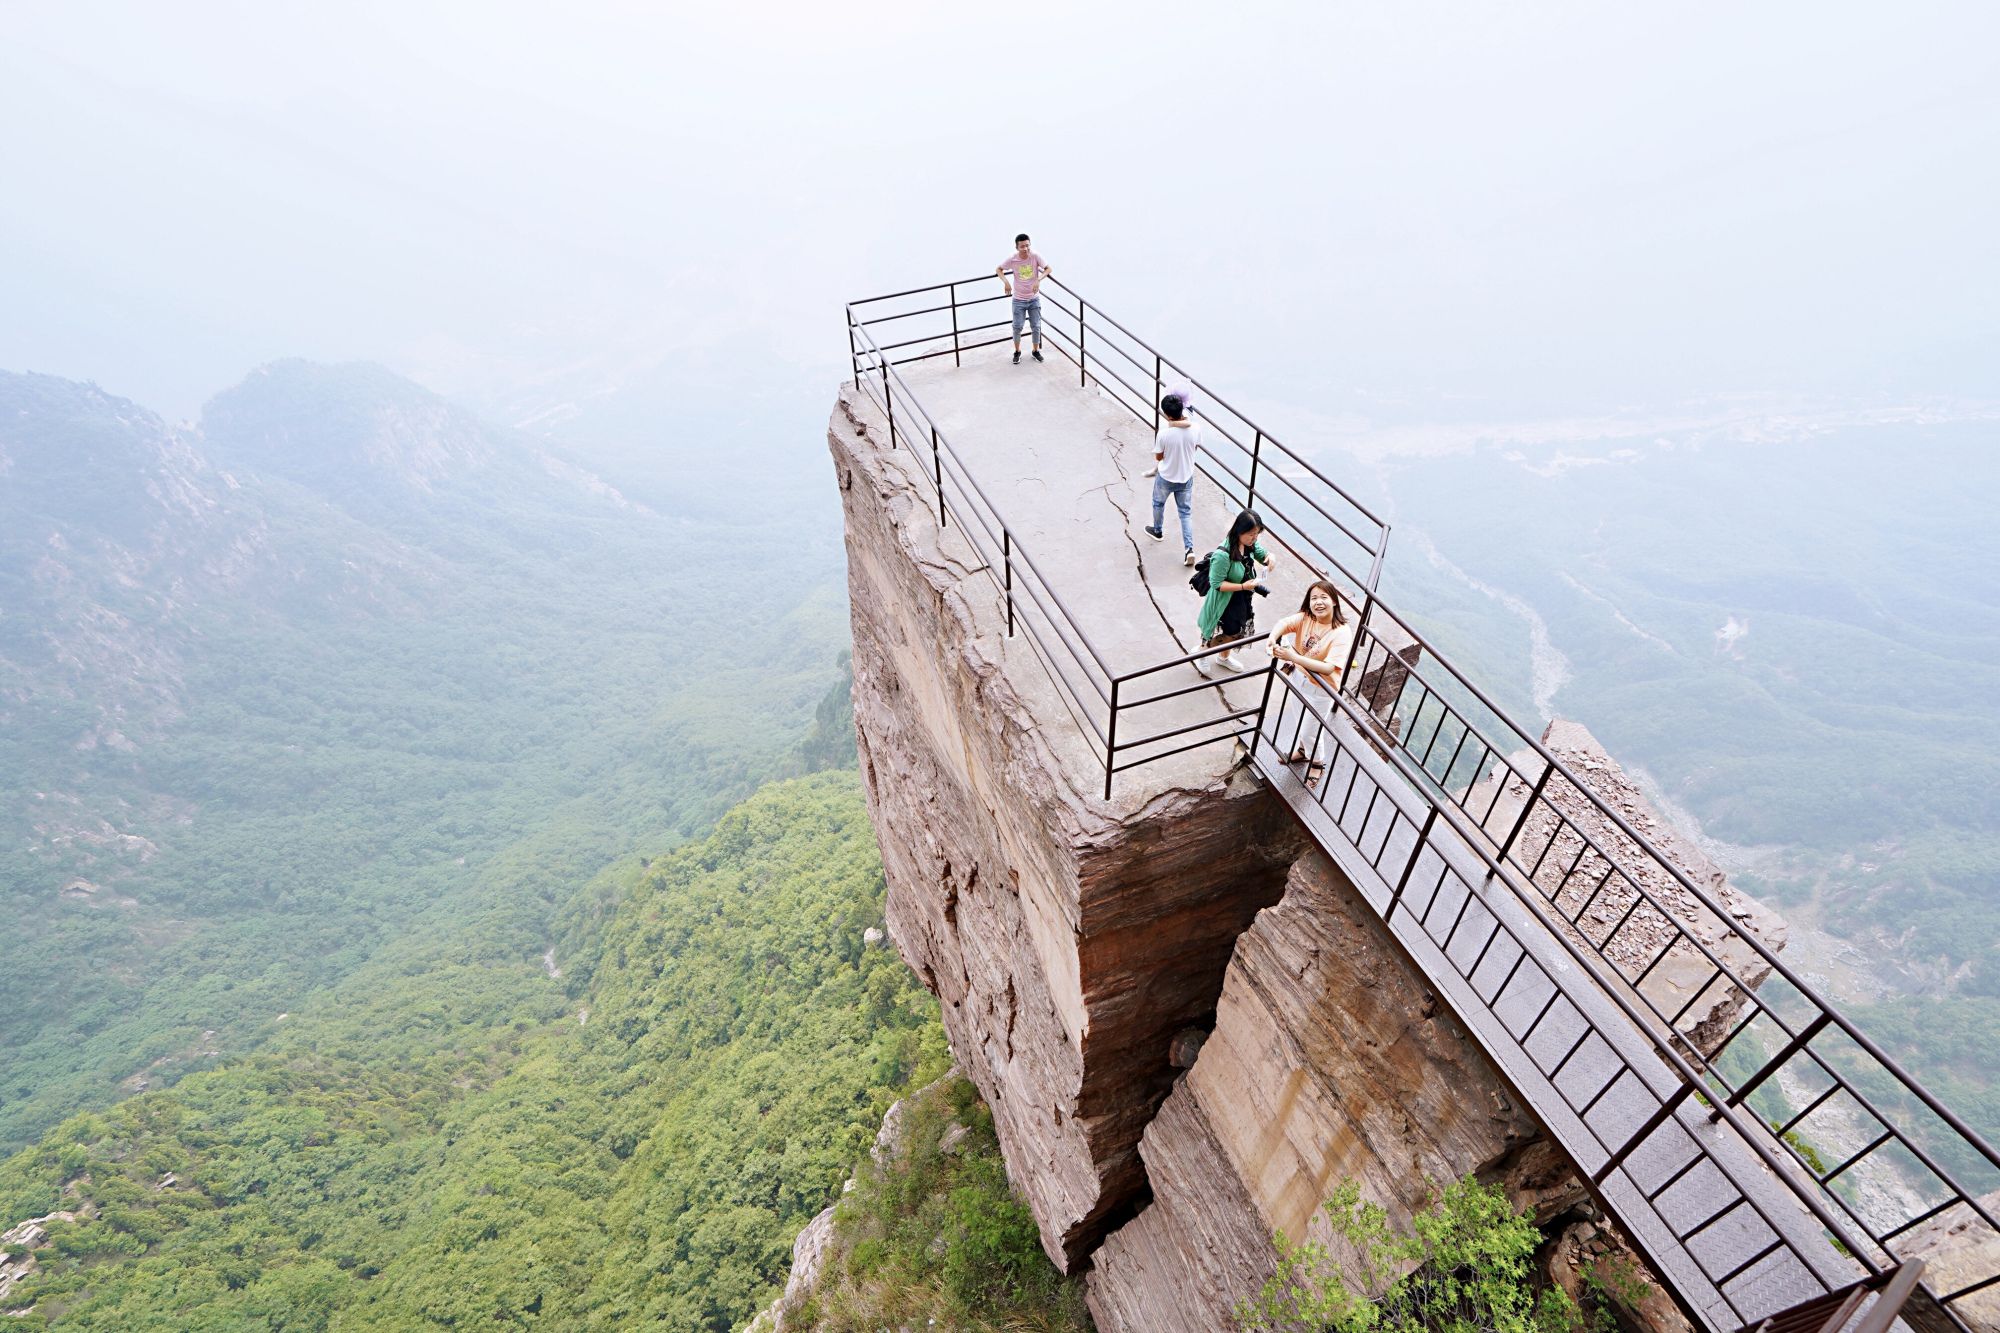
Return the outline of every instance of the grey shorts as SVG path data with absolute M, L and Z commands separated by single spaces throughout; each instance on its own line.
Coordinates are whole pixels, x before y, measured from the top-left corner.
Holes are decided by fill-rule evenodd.
M 1024 320 L 1031 325 L 1035 342 L 1039 344 L 1042 333 L 1042 308 L 1039 296 L 1027 300 L 1013 299 L 1012 304 L 1012 325 L 1014 338 L 1018 340 L 1022 331 Z

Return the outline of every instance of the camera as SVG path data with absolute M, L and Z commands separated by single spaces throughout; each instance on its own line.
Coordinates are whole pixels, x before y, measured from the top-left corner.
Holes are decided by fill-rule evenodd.
M 1260 596 L 1266 596 L 1270 595 L 1270 589 L 1261 583 L 1259 583 L 1253 586 L 1253 591 Z

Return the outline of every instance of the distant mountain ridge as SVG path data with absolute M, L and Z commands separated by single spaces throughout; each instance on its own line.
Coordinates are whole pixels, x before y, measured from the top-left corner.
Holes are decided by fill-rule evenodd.
M 178 425 L 97 386 L 44 375 L 0 373 L 0 907 L 13 925 L 0 936 L 0 1149 L 40 1132 L 70 1108 L 100 1104 L 240 1050 L 315 987 L 333 983 L 432 901 L 478 890 L 483 860 L 537 828 L 562 826 L 573 865 L 593 868 L 649 830 L 695 828 L 791 745 L 835 672 L 837 617 L 804 634 L 787 619 L 832 584 L 833 570 L 763 575 L 785 557 L 775 541 L 735 552 L 750 651 L 703 667 L 708 677 L 756 679 L 757 688 L 697 689 L 699 649 L 682 627 L 713 616 L 681 578 L 692 520 L 647 509 L 533 437 L 497 426 L 378 366 L 281 361 L 214 398 L 198 424 Z M 692 470 L 678 485 L 693 496 L 724 487 Z
M 227 463 L 321 487 L 363 470 L 419 491 L 490 468 L 507 446 L 473 417 L 411 382 L 367 362 L 331 367 L 291 358 L 261 366 L 235 386 L 212 398 L 203 411 L 201 433 L 216 456 Z
M 205 610 L 244 614 L 242 603 L 360 609 L 411 606 L 412 590 L 436 586 L 439 555 L 492 555 L 494 514 L 583 521 L 646 512 L 591 474 L 371 363 L 331 366 L 290 359 L 262 367 L 210 402 L 198 427 L 179 427 L 96 386 L 43 375 L 0 373 L 0 608 L 0 697 L 22 706 L 37 691 L 106 699 L 143 730 L 149 707 L 176 714 L 177 648 Z M 450 521 L 477 514 L 474 532 L 452 532 Z

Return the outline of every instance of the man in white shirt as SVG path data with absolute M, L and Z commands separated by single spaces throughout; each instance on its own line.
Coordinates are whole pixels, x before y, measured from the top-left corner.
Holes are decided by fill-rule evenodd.
M 1152 498 L 1152 524 L 1144 529 L 1155 540 L 1164 540 L 1163 522 L 1165 501 L 1170 494 L 1175 499 L 1184 545 L 1184 564 L 1191 566 L 1195 561 L 1191 512 L 1191 490 L 1195 472 L 1195 455 L 1201 443 L 1200 427 L 1188 417 L 1184 400 L 1179 393 L 1169 393 L 1160 401 L 1164 422 L 1157 435 L 1155 452 L 1156 468 Z
M 1182 418 L 1191 420 L 1195 414 L 1194 409 L 1195 399 L 1191 380 L 1175 371 L 1177 378 L 1166 386 L 1166 394 L 1180 398 L 1182 409 Z M 1157 476 L 1157 463 L 1142 475 L 1148 478 Z

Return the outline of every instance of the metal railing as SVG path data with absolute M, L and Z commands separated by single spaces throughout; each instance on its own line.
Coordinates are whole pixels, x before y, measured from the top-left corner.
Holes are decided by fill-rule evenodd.
M 1350 879 L 1577 1167 L 1691 1315 L 1709 1329 L 1745 1326 L 1846 1285 L 1845 1266 L 1856 1263 L 1869 1281 L 1882 1277 L 1903 1262 L 1857 1227 L 1823 1180 L 1803 1174 L 1798 1140 L 1787 1140 L 1721 1081 L 1562 912 L 1521 864 L 1455 802 L 1441 799 L 1412 753 L 1352 691 L 1331 692 L 1272 671 L 1252 760 Z M 1982 1280 L 1924 1295 L 1936 1328 L 1966 1326 L 1947 1306 L 1988 1284 Z M 1289 757 L 1302 752 L 1320 775 L 1307 785 Z
M 1107 800 L 1117 772 L 1202 745 L 1239 739 L 1271 772 L 1275 693 L 1319 744 L 1347 754 L 1359 776 L 1364 752 L 1386 762 L 1390 782 L 1354 776 L 1333 827 L 1343 827 L 1356 782 L 1368 782 L 1364 838 L 1347 849 L 1387 882 L 1382 857 L 1403 857 L 1386 917 L 1392 918 L 1421 862 L 1440 867 L 1422 912 L 1424 930 L 1450 879 L 1454 916 L 1432 965 L 1450 963 L 1469 912 L 1480 943 L 1460 980 L 1500 1027 L 1492 1036 L 1530 1049 L 1554 1014 L 1571 1042 L 1543 1075 L 1543 1121 L 1560 1111 L 1576 1124 L 1572 1152 L 1600 1192 L 1617 1176 L 1624 1207 L 1651 1215 L 1650 1234 L 1671 1236 L 1742 1320 L 1753 1316 L 1728 1293 L 1783 1257 L 1831 1291 L 1835 1247 L 1873 1279 L 1897 1270 L 1918 1227 L 1948 1218 L 2000 1242 L 2000 1224 L 1979 1196 L 2000 1187 L 2000 1154 L 1788 966 L 1707 887 L 1694 882 L 1536 736 L 1521 726 L 1377 595 L 1388 527 L 1337 484 L 1071 288 L 1048 279 L 1049 345 L 1142 423 L 1157 424 L 1157 400 L 1166 387 L 1190 386 L 1208 436 L 1198 466 L 1229 497 L 1264 514 L 1273 538 L 1319 576 L 1332 578 L 1358 610 L 1354 643 L 1338 693 L 1315 700 L 1272 670 L 1256 708 L 1233 708 L 1209 680 L 1161 688 L 1156 679 L 1223 649 L 1203 649 L 1129 672 L 1114 672 L 903 380 L 898 365 L 967 353 L 1011 340 L 1010 320 L 980 321 L 1005 295 L 961 295 L 996 280 L 984 276 L 853 302 L 847 310 L 854 381 L 888 418 L 889 445 L 927 452 L 939 523 L 958 522 L 1003 597 L 1009 633 L 1024 636 L 1103 762 Z M 1663 1181 L 1639 1181 L 1634 1165 L 1675 1133 L 1697 1149 L 1703 1140 L 1681 1123 L 1691 1110 L 1730 1133 L 1819 1229 L 1805 1246 L 1748 1186 L 1716 1216 L 1675 1220 L 1660 1212 L 1707 1156 L 1695 1150 Z M 1565 995 L 1554 976 L 1522 1036 L 1495 1007 L 1518 990 L 1522 968 L 1551 949 L 1571 959 L 1615 1014 Z M 2000 1282 L 2000 1267 L 1940 1291 L 1919 1283 L 1909 1316 L 1928 1327 L 1969 1327 L 1955 1307 Z M 1207 691 L 1221 703 L 1211 716 L 1132 739 L 1136 710 Z M 1756 1246 L 1718 1269 L 1700 1260 L 1698 1245 L 1750 1215 L 1764 1228 Z M 1589 1067 L 1619 1068 L 1578 1105 L 1563 1090 L 1563 1077 Z M 1651 1051 L 1643 1065 L 1601 1054 L 1621 1047 L 1604 1034 L 1628 1023 Z M 1634 1125 L 1593 1123 L 1636 1096 L 1649 1107 Z M 1504 920 L 1483 897 L 1498 884 L 1526 916 Z M 1325 802 L 1292 783 L 1293 808 Z M 1513 970 L 1487 993 L 1492 965 Z
M 1169 684 L 1169 676 L 1238 645 L 1216 645 L 1127 671 L 1115 671 L 1022 542 L 905 380 L 899 366 L 946 357 L 961 365 L 965 354 L 1011 340 L 1011 319 L 986 320 L 991 308 L 1010 299 L 991 292 L 994 277 L 953 281 L 855 301 L 846 308 L 853 381 L 884 415 L 889 445 L 929 455 L 927 474 L 941 526 L 956 523 L 1002 596 L 1009 636 L 1022 636 L 1056 687 L 1064 706 L 1102 761 L 1106 800 L 1118 773 L 1207 745 L 1249 741 L 1257 710 L 1231 707 L 1209 679 Z M 1080 385 L 1095 384 L 1141 421 L 1158 425 L 1158 401 L 1173 375 L 1199 393 L 1198 409 L 1207 437 L 1196 466 L 1244 508 L 1263 507 L 1274 541 L 1302 563 L 1334 577 L 1356 603 L 1371 599 L 1386 549 L 1388 526 L 1322 472 L 1068 288 L 1049 280 L 1047 286 L 1070 297 L 1073 307 L 1050 298 L 1060 317 L 1045 323 L 1051 347 L 1078 367 Z M 1218 710 L 1191 722 L 1155 723 L 1163 706 L 1205 693 L 1220 701 Z M 1106 352 L 1128 363 L 1123 370 L 1105 359 Z M 1300 518 L 1294 527 L 1280 502 Z M 1146 379 L 1149 391 L 1134 386 L 1131 379 Z
M 1843 1223 L 1830 1231 L 1874 1272 L 1899 1261 L 1898 1241 L 1949 1212 L 2000 1244 L 2000 1223 L 1984 1197 L 2000 1187 L 2000 1154 L 1776 953 L 1706 886 L 1693 881 L 1622 814 L 1378 601 L 1374 620 L 1424 645 L 1425 653 L 1393 678 L 1364 672 L 1391 652 L 1366 626 L 1357 637 L 1355 683 L 1348 688 L 1361 712 L 1389 724 L 1385 736 L 1406 761 L 1407 776 L 1434 808 L 1449 809 L 1495 866 L 1539 897 L 1557 931 L 1585 946 L 1614 997 L 1636 1004 L 1650 1032 L 1699 1074 L 1711 1121 L 1749 1109 L 1765 1140 L 1782 1151 L 1801 1198 L 1821 1200 Z M 2000 1282 L 1999 1268 L 1926 1297 L 1945 1309 Z

